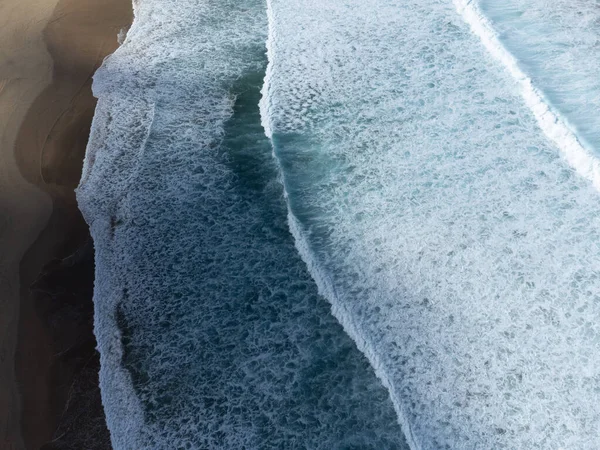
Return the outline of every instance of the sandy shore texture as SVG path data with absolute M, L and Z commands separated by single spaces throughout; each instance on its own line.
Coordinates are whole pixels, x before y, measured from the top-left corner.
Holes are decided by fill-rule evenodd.
M 77 208 L 73 190 L 78 183 L 90 126 L 96 102 L 91 93 L 91 77 L 104 58 L 117 48 L 117 32 L 129 26 L 132 18 L 131 0 L 1 0 L 0 6 L 0 443 L 2 449 L 37 449 L 49 442 L 64 438 L 65 411 L 72 403 L 78 384 L 90 383 L 79 379 L 90 357 L 64 358 L 84 343 L 87 353 L 93 340 L 89 317 L 78 317 L 78 301 L 90 303 L 90 255 L 87 229 Z M 64 301 L 67 296 L 74 307 L 55 304 Z M 78 268 L 79 261 L 86 261 L 83 276 Z M 71 315 L 78 323 L 70 324 L 67 320 Z M 61 310 L 61 317 L 57 319 L 56 310 Z
M 23 443 L 19 430 L 19 405 L 14 374 L 14 356 L 16 345 L 19 305 L 19 262 L 27 249 L 46 224 L 52 209 L 51 199 L 39 189 L 24 180 L 20 174 L 14 156 L 14 148 L 18 132 L 30 106 L 52 80 L 52 60 L 46 48 L 43 37 L 43 31 L 51 16 L 58 0 L 3 0 L 0 4 L 0 312 L 0 448 L 23 448 Z

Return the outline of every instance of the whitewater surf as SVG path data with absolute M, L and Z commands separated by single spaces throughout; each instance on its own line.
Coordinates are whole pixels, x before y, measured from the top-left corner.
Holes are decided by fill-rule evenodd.
M 296 245 L 339 321 L 369 359 L 388 391 L 412 448 L 593 448 L 598 439 L 599 402 L 595 401 L 600 380 L 597 325 L 600 316 L 598 231 L 600 199 L 592 184 L 572 171 L 562 158 L 566 148 L 551 134 L 523 91 L 527 79 L 515 84 L 514 72 L 491 57 L 489 44 L 470 15 L 475 9 L 457 11 L 451 2 L 432 1 L 389 2 L 270 0 L 269 73 L 260 111 L 282 173 Z
M 266 12 L 263 2 L 146 0 L 136 4 L 135 21 L 119 51 L 106 60 L 94 79 L 94 91 L 99 100 L 77 198 L 90 226 L 96 250 L 95 328 L 101 359 L 101 392 L 112 442 L 115 449 L 235 448 L 407 448 L 387 393 L 366 360 L 332 316 L 327 301 L 320 296 L 295 249 L 286 222 L 287 213 L 270 144 L 261 126 L 258 105 L 265 70 Z
M 102 365 L 100 379 L 104 406 L 114 448 L 461 448 L 594 448 L 600 439 L 600 329 L 600 211 L 594 44 L 594 32 L 581 33 L 581 44 L 567 40 L 579 23 L 596 24 L 594 8 L 581 4 L 578 16 L 566 2 L 464 2 L 460 0 L 275 0 L 263 1 L 147 0 L 135 3 L 135 21 L 120 49 L 105 62 L 94 78 L 94 91 L 99 100 L 77 197 L 93 236 L 96 250 L 95 325 Z M 545 59 L 561 56 L 550 70 Z

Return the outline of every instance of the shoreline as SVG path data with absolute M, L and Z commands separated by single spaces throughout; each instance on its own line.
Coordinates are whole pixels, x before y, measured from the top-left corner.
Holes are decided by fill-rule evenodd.
M 88 366 L 81 362 L 82 356 L 88 361 L 95 352 L 91 321 L 91 280 L 84 286 L 78 286 L 77 270 L 47 269 L 74 253 L 89 240 L 89 232 L 77 206 L 74 190 L 78 183 L 96 102 L 91 91 L 91 77 L 104 58 L 118 47 L 117 36 L 120 30 L 129 26 L 132 19 L 132 9 L 130 0 L 45 0 L 53 6 L 39 30 L 40 44 L 49 61 L 47 82 L 32 97 L 20 123 L 12 149 L 17 175 L 41 195 L 46 203 L 45 214 L 24 222 L 36 227 L 15 263 L 19 268 L 20 313 L 17 326 L 12 327 L 13 336 L 17 336 L 13 358 L 19 394 L 17 401 L 18 414 L 15 418 L 15 404 L 9 409 L 12 413 L 12 438 L 14 448 L 37 448 L 58 438 L 55 433 L 65 419 L 65 405 L 72 407 L 72 395 L 80 373 Z M 69 305 L 68 300 L 76 294 L 86 298 L 74 298 L 85 306 L 85 315 L 71 317 L 80 305 Z M 44 285 L 58 284 L 53 292 L 31 288 L 33 283 L 39 284 L 40 279 Z M 28 22 L 33 5 L 21 6 Z M 74 348 L 84 352 L 75 357 L 67 353 Z M 56 308 L 61 309 L 63 317 L 56 317 Z M 66 331 L 57 330 L 57 320 Z M 34 210 L 39 213 L 43 209 L 36 205 Z M 98 374 L 88 370 L 90 378 Z M 21 429 L 15 431 L 15 419 Z

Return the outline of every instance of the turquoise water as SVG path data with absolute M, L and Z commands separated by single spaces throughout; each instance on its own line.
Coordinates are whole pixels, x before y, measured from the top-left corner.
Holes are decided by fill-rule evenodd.
M 596 1 L 553 1 L 550 8 L 547 2 L 536 0 L 512 0 L 501 2 L 489 0 L 480 0 L 481 9 L 490 20 L 501 41 L 515 57 L 525 72 L 532 80 L 534 85 L 543 92 L 553 106 L 565 119 L 576 133 L 593 151 L 596 156 L 600 157 L 600 79 L 598 75 L 600 68 L 600 4 Z
M 578 16 L 565 3 L 428 0 L 271 0 L 267 1 L 149 0 L 135 4 L 136 20 L 123 45 L 94 76 L 94 92 L 99 98 L 78 197 L 96 246 L 95 327 L 101 358 L 102 396 L 114 448 L 467 449 L 594 448 L 599 441 L 600 324 L 600 200 L 595 169 L 594 58 L 575 66 L 580 51 L 594 55 L 592 24 L 573 42 Z M 581 4 L 587 23 L 595 23 L 593 8 Z

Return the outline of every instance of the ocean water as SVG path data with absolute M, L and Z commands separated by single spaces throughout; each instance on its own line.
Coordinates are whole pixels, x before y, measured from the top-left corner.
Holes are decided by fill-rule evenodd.
M 266 67 L 267 18 L 265 5 L 261 1 L 147 0 L 136 4 L 136 19 L 123 45 L 94 76 L 94 91 L 99 100 L 78 198 L 93 235 L 96 249 L 95 328 L 101 355 L 101 388 L 108 424 L 115 449 L 244 448 L 407 449 L 389 396 L 367 361 L 331 314 L 329 303 L 320 296 L 296 250 L 286 222 L 287 211 L 270 142 L 262 130 L 258 105 Z
M 102 395 L 114 448 L 501 449 L 595 449 L 600 441 L 600 172 L 598 164 L 596 11 L 593 2 L 418 0 L 220 0 L 144 0 L 134 3 L 136 19 L 123 44 L 94 77 L 94 93 L 99 97 L 78 198 L 96 244 L 95 328 L 101 356 Z
M 484 17 L 476 14 L 472 3 L 437 0 L 363 1 L 270 0 L 269 68 L 262 106 L 263 119 L 282 171 L 291 217 L 290 224 L 301 254 L 343 326 L 367 356 L 388 390 L 411 447 L 427 449 L 452 448 L 595 448 L 600 439 L 600 357 L 598 353 L 600 308 L 599 195 L 593 184 L 570 166 L 561 141 L 553 136 L 523 93 L 523 86 L 486 38 Z
M 517 63 L 554 110 L 596 159 L 600 158 L 600 79 L 598 75 L 600 68 L 600 3 L 596 1 L 553 1 L 551 5 L 539 0 L 515 0 L 503 1 L 479 0 L 480 11 L 488 18 L 500 41 L 514 57 Z
M 454 0 L 457 9 L 487 49 L 505 68 L 519 85 L 525 103 L 532 111 L 542 131 L 559 149 L 566 160 L 580 175 L 589 180 L 600 190 L 600 173 L 598 119 L 595 113 L 600 101 L 599 86 L 596 75 L 598 47 L 597 32 L 599 28 L 598 2 L 554 2 L 550 5 L 538 1 L 525 2 L 517 1 L 499 2 Z

